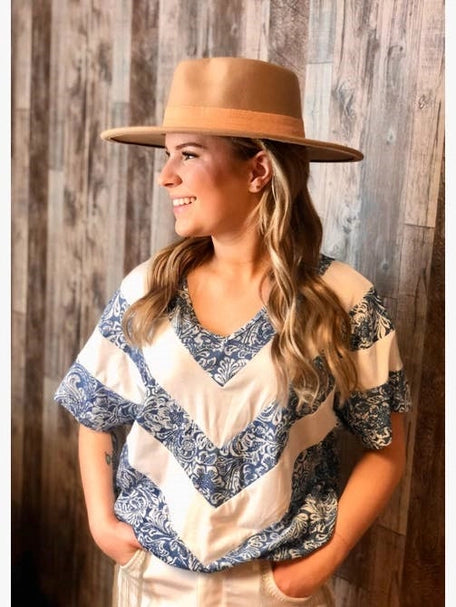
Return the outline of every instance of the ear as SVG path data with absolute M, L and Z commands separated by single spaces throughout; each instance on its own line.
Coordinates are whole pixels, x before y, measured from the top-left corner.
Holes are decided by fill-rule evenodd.
M 260 150 L 255 156 L 250 159 L 251 165 L 251 170 L 249 176 L 249 191 L 253 193 L 258 193 L 271 181 L 273 173 L 272 163 L 269 156 L 266 151 Z

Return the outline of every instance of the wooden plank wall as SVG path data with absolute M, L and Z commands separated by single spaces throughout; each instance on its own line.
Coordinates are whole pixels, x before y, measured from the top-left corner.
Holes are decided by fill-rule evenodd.
M 97 550 L 88 534 L 76 456 L 76 425 L 51 399 L 57 384 L 96 324 L 100 312 L 125 273 L 173 238 L 173 221 L 166 198 L 154 185 L 163 157 L 161 152 L 101 142 L 98 132 L 112 126 L 160 121 L 173 68 L 182 58 L 233 54 L 274 61 L 295 70 L 301 80 L 307 135 L 337 141 L 362 149 L 367 157 L 361 164 L 317 166 L 312 171 L 312 192 L 326 229 L 324 247 L 327 253 L 353 264 L 376 284 L 396 320 L 402 353 L 411 383 L 415 409 L 408 419 L 408 471 L 390 506 L 349 557 L 334 580 L 339 607 L 443 606 L 442 570 L 443 488 L 443 370 L 437 365 L 423 367 L 426 327 L 432 325 L 425 348 L 438 348 L 443 339 L 442 323 L 427 314 L 438 279 L 429 284 L 443 149 L 443 0 L 84 0 L 12 0 L 12 148 L 12 274 L 13 278 L 12 429 L 13 604 L 19 606 L 32 597 L 36 604 L 57 607 L 109 606 L 112 580 L 112 563 Z M 428 493 L 430 480 L 422 475 L 423 457 L 437 477 L 432 480 L 438 503 L 418 497 Z M 346 473 L 359 449 L 347 436 L 342 446 Z M 419 541 L 422 520 L 437 520 L 437 524 L 425 526 L 433 550 L 432 559 Z M 432 439 L 421 444 L 429 408 L 433 411 Z M 420 581 L 420 594 L 421 599 L 407 591 Z M 440 386 L 432 396 L 422 384 Z M 435 260 L 443 248 L 441 231 Z

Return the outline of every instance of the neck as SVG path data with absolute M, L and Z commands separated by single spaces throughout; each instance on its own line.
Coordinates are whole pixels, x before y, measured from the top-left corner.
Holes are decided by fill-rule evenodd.
M 264 273 L 268 265 L 268 256 L 259 237 L 251 239 L 247 239 L 227 241 L 221 241 L 213 238 L 214 253 L 210 263 L 211 268 L 215 271 L 228 275 L 235 274 L 241 279 L 250 279 Z

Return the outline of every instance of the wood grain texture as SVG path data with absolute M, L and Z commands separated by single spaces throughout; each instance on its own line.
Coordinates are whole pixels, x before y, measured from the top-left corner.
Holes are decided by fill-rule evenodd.
M 274 61 L 295 70 L 300 80 L 307 135 L 313 138 L 339 142 L 361 149 L 366 155 L 362 164 L 312 166 L 310 188 L 325 227 L 324 251 L 350 263 L 375 283 L 396 324 L 401 352 L 410 381 L 415 409 L 406 419 L 408 460 L 406 474 L 385 511 L 333 578 L 338 607 L 417 607 L 441 604 L 443 528 L 443 410 L 440 405 L 443 387 L 442 314 L 442 215 L 436 216 L 443 150 L 443 0 L 273 0 L 79 0 L 13 0 L 12 111 L 12 266 L 13 292 L 12 411 L 13 594 L 17 605 L 36 603 L 52 607 L 97 607 L 111 604 L 112 562 L 99 551 L 89 535 L 77 461 L 77 424 L 52 399 L 56 387 L 97 322 L 99 314 L 124 274 L 175 237 L 168 196 L 156 185 L 164 152 L 103 142 L 98 133 L 112 126 L 160 122 L 175 63 L 187 57 L 237 55 Z M 361 449 L 352 437 L 341 438 L 343 477 L 348 475 Z M 429 477 L 435 479 L 432 493 L 426 490 Z
M 420 8 L 423 12 L 419 30 L 417 30 L 415 51 L 413 60 L 416 72 L 416 83 L 413 100 L 413 119 L 412 130 L 413 136 L 408 150 L 409 155 L 407 164 L 409 168 L 404 186 L 404 198 L 406 202 L 406 223 L 433 227 L 435 223 L 436 205 L 429 205 L 429 200 L 436 200 L 440 182 L 440 174 L 438 170 L 432 170 L 432 167 L 439 167 L 442 161 L 444 129 L 444 102 L 442 89 L 444 85 L 444 38 L 442 34 L 444 16 L 441 0 L 433 0 L 424 3 Z
M 11 424 L 11 458 L 15 468 L 11 478 L 11 504 L 12 536 L 16 537 L 20 531 L 23 508 L 23 493 L 24 461 L 23 457 L 24 439 L 25 367 L 26 351 L 25 344 L 26 336 L 28 241 L 29 220 L 28 213 L 29 187 L 29 168 L 30 96 L 31 81 L 32 13 L 30 4 L 26 2 L 19 2 L 12 6 L 12 26 L 16 34 L 12 41 L 12 111 L 13 115 L 11 139 L 12 147 L 12 176 L 11 189 L 14 194 L 14 208 L 11 215 L 11 277 L 12 317 L 11 328 L 12 350 L 11 354 L 14 371 L 11 376 L 12 419 Z M 12 560 L 20 559 L 20 551 L 17 544 L 12 544 Z
M 429 285 L 429 295 L 427 321 L 424 344 L 423 365 L 413 464 L 413 473 L 410 493 L 409 526 L 405 544 L 402 607 L 411 607 L 418 604 L 431 604 L 436 607 L 445 606 L 445 399 L 445 342 L 442 328 L 445 322 L 445 244 L 444 171 L 442 167 L 440 192 Z
M 132 16 L 132 39 L 130 81 L 131 102 L 130 107 L 130 125 L 155 124 L 155 94 L 158 52 L 158 3 L 143 2 L 135 4 Z M 126 203 L 125 250 L 124 270 L 127 272 L 147 258 L 150 253 L 151 210 L 154 174 L 154 153 L 152 149 L 133 146 L 128 159 L 128 185 Z M 143 201 L 140 205 L 137 201 Z
M 49 80 L 50 34 L 50 4 L 44 0 L 35 2 L 27 15 L 31 28 L 30 81 L 30 126 L 39 124 L 41 128 L 30 128 L 28 147 L 29 157 L 27 227 L 27 281 L 26 314 L 18 316 L 14 320 L 24 323 L 16 324 L 14 338 L 20 337 L 24 348 L 23 355 L 16 350 L 23 371 L 22 402 L 17 402 L 13 408 L 13 418 L 17 410 L 16 427 L 16 437 L 20 438 L 21 487 L 11 484 L 19 493 L 12 496 L 14 505 L 19 505 L 20 511 L 13 510 L 13 528 L 16 540 L 14 559 L 17 566 L 14 573 L 23 585 L 31 571 L 29 583 L 31 588 L 35 587 L 39 560 L 40 532 L 39 519 L 40 507 L 42 447 L 42 407 L 44 370 L 42 345 L 45 339 L 44 325 L 45 311 L 47 239 L 47 165 L 41 161 L 47 157 L 48 143 L 48 113 L 49 97 L 47 88 L 39 85 Z M 20 155 L 22 150 L 19 146 L 13 153 Z
M 267 60 L 268 56 L 268 47 L 270 23 L 270 4 L 269 0 L 245 0 L 242 12 L 243 17 L 242 21 L 244 29 L 243 34 L 243 38 L 241 43 L 242 55 L 248 58 L 254 58 L 262 60 Z

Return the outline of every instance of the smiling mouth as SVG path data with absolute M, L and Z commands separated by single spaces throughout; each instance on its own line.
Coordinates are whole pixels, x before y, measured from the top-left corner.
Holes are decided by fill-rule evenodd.
M 183 197 L 181 198 L 177 198 L 172 200 L 173 207 L 178 207 L 185 206 L 190 204 L 196 200 L 196 197 Z

